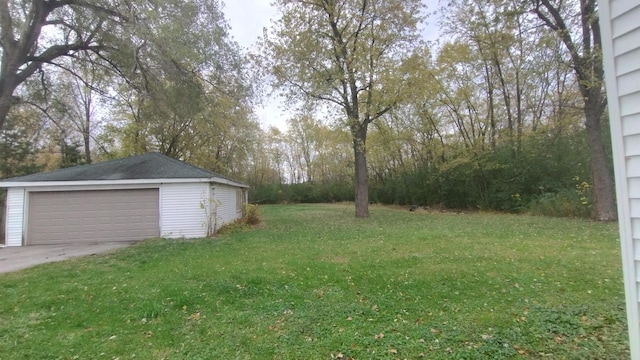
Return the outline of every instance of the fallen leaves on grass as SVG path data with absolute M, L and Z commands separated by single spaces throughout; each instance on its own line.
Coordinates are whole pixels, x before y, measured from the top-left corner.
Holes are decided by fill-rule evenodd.
M 354 358 L 348 357 L 344 355 L 340 352 L 339 353 L 335 355 L 333 354 L 331 354 L 331 359 L 347 360 L 351 360 Z
M 518 345 L 514 345 L 514 349 L 521 355 L 528 355 L 527 351 L 526 351 L 519 346 Z

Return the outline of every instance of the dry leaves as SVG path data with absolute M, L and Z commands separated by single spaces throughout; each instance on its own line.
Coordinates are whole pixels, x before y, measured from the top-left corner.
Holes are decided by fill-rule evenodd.
M 521 355 L 528 355 L 528 353 L 523 349 L 519 346 L 518 345 L 514 345 L 514 349 Z

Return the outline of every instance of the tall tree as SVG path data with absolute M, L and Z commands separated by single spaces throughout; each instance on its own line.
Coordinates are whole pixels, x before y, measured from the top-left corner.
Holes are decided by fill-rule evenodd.
M 67 72 L 59 72 L 52 87 L 51 95 L 43 100 L 55 105 L 59 112 L 57 121 L 66 132 L 78 136 L 82 144 L 84 161 L 88 164 L 92 162 L 91 144 L 95 142 L 94 136 L 98 127 L 99 116 L 105 107 L 105 97 L 101 89 L 105 89 L 106 75 L 101 68 L 94 67 L 90 59 L 84 59 L 69 65 L 75 68 L 74 72 L 79 76 L 73 75 Z
M 300 182 L 299 180 L 306 182 L 310 182 L 318 180 L 313 175 L 313 164 L 318 152 L 318 143 L 322 140 L 318 138 L 319 124 L 310 113 L 290 118 L 287 123 L 289 129 L 291 153 L 297 165 L 300 177 L 296 182 Z
M 418 27 L 422 19 L 423 2 L 419 0 L 278 0 L 274 2 L 283 15 L 273 26 L 273 36 L 265 38 L 265 58 L 276 80 L 275 86 L 287 90 L 288 100 L 311 101 L 324 106 L 334 106 L 340 109 L 346 117 L 345 124 L 350 130 L 354 155 L 355 177 L 355 217 L 368 217 L 368 186 L 366 148 L 368 126 L 395 106 L 402 96 L 402 90 L 410 87 L 408 83 L 406 60 L 411 57 L 414 46 L 419 40 Z
M 588 138 L 594 202 L 594 218 L 601 221 L 612 221 L 617 219 L 613 175 L 609 168 L 602 127 L 602 120 L 607 101 L 603 89 L 603 66 L 601 54 L 601 37 L 596 0 L 563 1 L 543 0 L 530 0 L 533 5 L 533 11 L 543 23 L 559 37 L 569 53 L 570 59 L 584 103 L 585 124 Z
M 220 1 L 193 1 L 168 1 L 162 2 L 140 1 L 136 12 L 143 21 L 131 23 L 131 36 L 122 40 L 118 60 L 122 76 L 116 90 L 111 92 L 116 95 L 114 102 L 117 113 L 123 120 L 109 127 L 119 146 L 115 151 L 122 156 L 152 150 L 224 173 L 235 174 L 242 168 L 247 157 L 245 144 L 253 139 L 257 125 L 250 119 L 251 113 L 250 104 L 251 88 L 246 80 L 244 64 L 239 47 L 230 37 Z
M 16 89 L 29 78 L 43 69 L 44 64 L 55 64 L 56 59 L 63 57 L 70 56 L 80 51 L 90 51 L 99 53 L 105 49 L 105 39 L 110 38 L 110 32 L 125 19 L 111 1 L 57 0 L 27 0 L 23 1 L 7 0 L 0 0 L 0 46 L 1 50 L 0 79 L 0 129 L 2 129 L 9 111 L 20 100 L 15 95 Z

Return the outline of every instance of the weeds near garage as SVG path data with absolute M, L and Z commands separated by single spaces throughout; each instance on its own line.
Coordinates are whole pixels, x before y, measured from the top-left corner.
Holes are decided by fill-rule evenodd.
M 200 202 L 200 207 L 205 213 L 205 220 L 203 224 L 207 230 L 207 237 L 215 236 L 215 230 L 217 226 L 217 209 L 221 206 L 221 202 L 216 200 L 212 196 L 207 199 L 202 199 Z
M 241 220 L 244 223 L 251 226 L 260 224 L 262 220 L 260 214 L 259 209 L 257 204 L 247 204 L 244 206 L 243 217 Z
M 248 204 L 244 206 L 243 217 L 233 222 L 224 225 L 218 230 L 217 234 L 226 234 L 235 232 L 251 228 L 258 225 L 262 223 L 262 219 L 257 205 Z

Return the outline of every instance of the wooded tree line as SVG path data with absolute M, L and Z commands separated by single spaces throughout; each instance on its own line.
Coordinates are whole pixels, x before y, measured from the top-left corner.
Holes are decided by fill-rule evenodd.
M 423 42 L 419 32 L 426 13 L 420 0 L 277 0 L 282 16 L 265 32 L 259 52 L 244 55 L 231 36 L 219 1 L 156 2 L 139 0 L 111 2 L 2 0 L 0 11 L 2 66 L 0 85 L 0 178 L 146 152 L 156 151 L 249 183 L 251 200 L 258 203 L 356 201 L 356 216 L 368 217 L 368 202 L 468 209 L 482 209 L 570 216 L 591 216 L 604 221 L 615 218 L 596 5 L 594 0 L 453 0 L 440 10 L 441 36 L 437 45 Z M 262 129 L 252 111 L 263 78 L 274 79 L 270 86 L 282 92 L 293 110 L 285 129 Z

